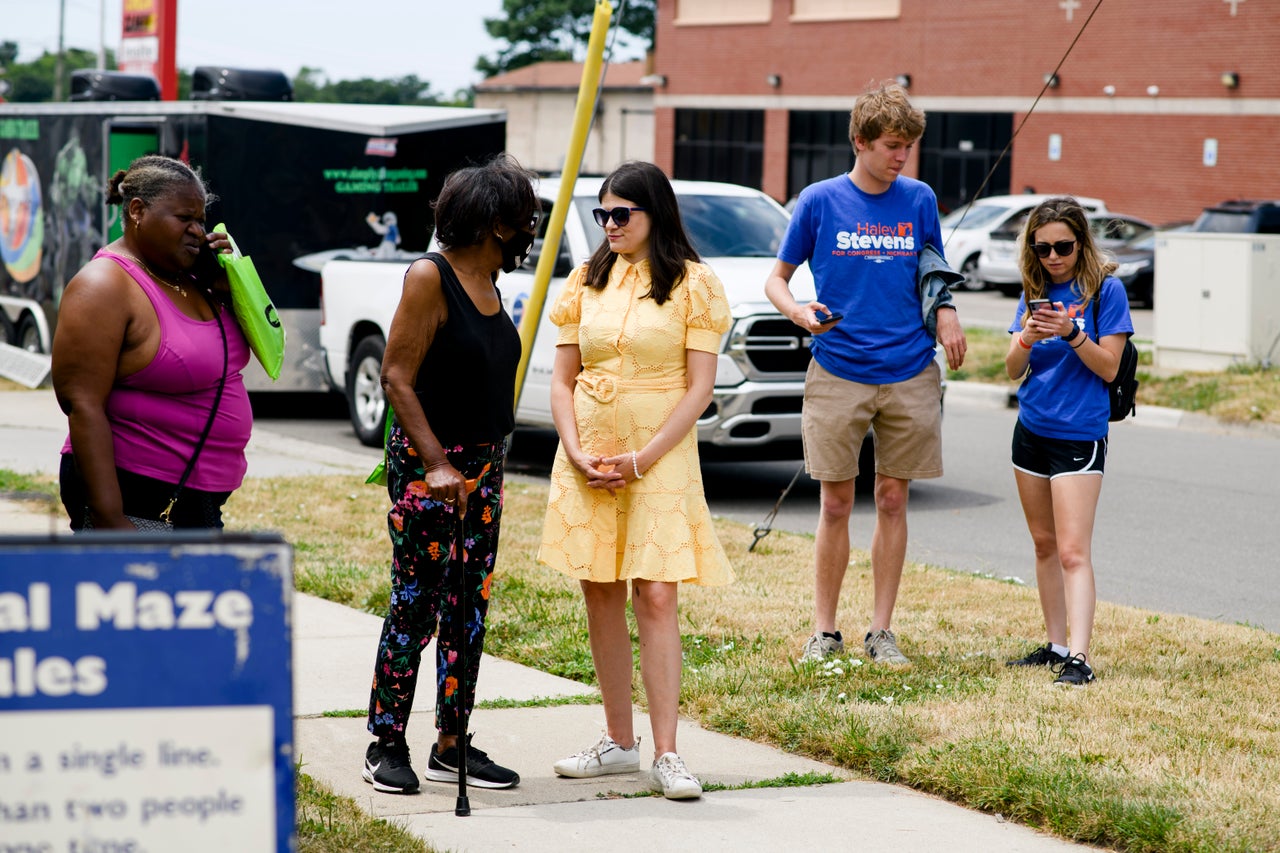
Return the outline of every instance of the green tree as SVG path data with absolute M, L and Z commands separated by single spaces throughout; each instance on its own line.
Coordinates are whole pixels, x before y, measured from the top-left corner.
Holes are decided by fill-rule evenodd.
M 43 102 L 52 100 L 57 64 L 57 54 L 45 52 L 42 56 L 29 63 L 17 63 L 7 66 L 6 78 L 12 86 L 6 97 L 10 102 Z M 78 69 L 96 67 L 97 56 L 95 51 L 72 48 L 66 51 L 62 87 L 63 93 L 69 94 L 71 90 L 70 84 L 71 72 Z M 108 67 L 112 67 L 114 60 L 109 54 L 107 60 Z
M 480 57 L 475 68 L 488 77 L 544 61 L 562 61 L 582 58 L 589 40 L 596 0 L 503 0 L 504 17 L 485 19 L 485 26 L 490 36 L 508 43 L 494 57 Z M 615 4 L 615 18 L 611 23 L 635 39 L 635 46 L 643 50 L 651 49 L 654 37 L 657 0 L 621 0 Z

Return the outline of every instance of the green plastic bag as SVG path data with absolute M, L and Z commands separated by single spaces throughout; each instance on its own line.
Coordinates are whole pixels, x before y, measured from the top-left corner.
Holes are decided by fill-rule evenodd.
M 243 255 L 223 224 L 219 223 L 212 230 L 226 234 L 232 246 L 232 253 L 218 253 L 216 258 L 226 273 L 230 286 L 233 312 L 254 354 L 272 381 L 279 378 L 283 364 L 285 344 L 285 330 L 250 257 Z
M 394 414 L 392 407 L 388 403 L 384 427 L 384 458 L 374 467 L 364 483 L 381 486 L 387 486 L 387 468 L 386 464 L 387 448 L 387 443 Z

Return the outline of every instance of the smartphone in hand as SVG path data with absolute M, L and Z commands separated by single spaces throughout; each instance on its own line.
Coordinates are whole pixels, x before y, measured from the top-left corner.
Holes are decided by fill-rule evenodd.
M 821 325 L 827 325 L 835 323 L 843 319 L 844 315 L 841 313 L 836 313 L 824 314 L 820 312 L 815 312 L 815 317 Z
M 1041 308 L 1051 309 L 1052 307 L 1051 303 L 1049 299 L 1032 299 L 1027 302 L 1028 310 L 1033 314 Z

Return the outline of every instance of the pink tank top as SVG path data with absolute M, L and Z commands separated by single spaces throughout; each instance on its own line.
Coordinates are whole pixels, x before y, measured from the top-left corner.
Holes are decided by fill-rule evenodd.
M 177 484 L 208 421 L 223 366 L 223 347 L 217 321 L 197 321 L 182 313 L 145 271 L 130 259 L 103 248 L 94 256 L 109 258 L 124 268 L 147 295 L 156 312 L 160 328 L 160 344 L 154 359 L 144 368 L 117 381 L 107 399 L 106 412 L 112 432 L 116 466 L 130 472 Z M 250 348 L 230 311 L 218 307 L 227 336 L 228 358 L 225 386 L 215 419 L 186 486 L 204 491 L 229 492 L 239 488 L 247 467 L 245 449 L 251 434 L 252 414 L 241 371 L 248 363 Z M 72 451 L 69 435 L 62 452 Z

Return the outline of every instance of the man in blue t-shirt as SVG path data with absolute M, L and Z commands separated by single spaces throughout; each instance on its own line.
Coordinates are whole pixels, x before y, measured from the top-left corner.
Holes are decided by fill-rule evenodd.
M 900 175 L 925 127 L 925 114 L 911 105 L 903 87 L 888 83 L 859 97 L 851 113 L 850 136 L 856 159 L 852 172 L 808 186 L 801 194 L 765 290 L 773 305 L 794 323 L 814 334 L 801 424 L 808 474 L 821 482 L 821 508 L 816 537 L 815 632 L 805 643 L 802 660 L 815 660 L 843 651 L 843 637 L 836 627 L 836 610 L 850 552 L 849 526 L 859 451 L 869 426 L 876 437 L 876 520 L 871 549 L 874 590 L 873 616 L 863 646 L 874 662 L 908 665 L 889 627 L 906 555 L 908 486 L 912 479 L 941 477 L 941 375 L 934 358 L 935 342 L 925 326 L 917 278 L 920 252 L 928 243 L 940 251 L 943 244 L 935 194 L 925 183 Z M 945 304 L 936 313 L 937 337 L 953 370 L 963 363 L 967 343 L 953 307 Z M 799 265 L 808 261 L 816 283 L 816 300 L 805 303 L 795 301 L 789 282 Z

